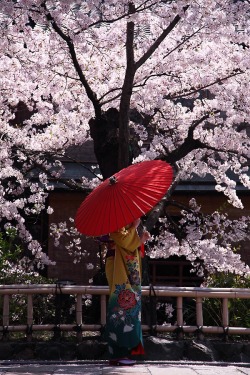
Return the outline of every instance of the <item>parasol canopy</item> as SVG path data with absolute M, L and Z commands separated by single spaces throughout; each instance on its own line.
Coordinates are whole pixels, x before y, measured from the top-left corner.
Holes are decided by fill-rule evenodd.
M 78 231 L 88 236 L 98 236 L 111 233 L 127 225 L 148 212 L 163 198 L 172 182 L 173 176 L 173 171 L 171 166 L 166 162 L 159 160 L 151 160 L 131 165 L 123 169 L 104 181 L 90 193 L 80 206 L 76 214 L 75 223 Z

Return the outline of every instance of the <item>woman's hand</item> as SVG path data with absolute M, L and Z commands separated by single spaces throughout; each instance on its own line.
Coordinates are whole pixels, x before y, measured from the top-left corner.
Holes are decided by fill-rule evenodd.
M 141 243 L 144 243 L 150 239 L 151 237 L 150 233 L 148 231 L 144 231 L 141 237 Z
M 140 222 L 140 218 L 137 219 L 132 223 L 133 227 L 137 228 L 139 226 Z

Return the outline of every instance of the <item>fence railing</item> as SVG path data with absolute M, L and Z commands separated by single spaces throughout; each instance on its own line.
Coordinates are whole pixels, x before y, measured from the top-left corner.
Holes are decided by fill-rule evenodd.
M 81 340 L 83 331 L 100 331 L 106 323 L 106 308 L 109 291 L 107 286 L 99 286 L 61 285 L 59 292 L 57 284 L 51 284 L 47 285 L 0 285 L 0 294 L 2 314 L 2 323 L 0 327 L 0 331 L 4 336 L 11 332 L 21 332 L 25 333 L 27 337 L 31 338 L 34 331 L 54 331 L 58 328 L 60 331 L 75 331 L 78 340 Z M 155 324 L 153 328 L 154 332 L 179 332 L 179 337 L 187 333 L 196 333 L 200 335 L 209 334 L 245 335 L 250 333 L 250 328 L 230 326 L 229 315 L 229 299 L 250 299 L 250 289 L 230 288 L 210 288 L 188 287 L 169 287 L 157 286 L 153 288 L 156 298 L 170 297 L 176 300 L 176 323 L 173 325 L 161 325 Z M 74 297 L 75 309 L 75 320 L 73 324 L 60 324 L 59 327 L 55 324 L 34 324 L 34 312 L 33 297 L 36 295 L 58 295 L 70 295 Z M 203 299 L 219 299 L 222 301 L 221 322 L 221 326 L 204 326 L 203 321 Z M 87 295 L 100 296 L 100 320 L 98 324 L 86 324 L 83 319 L 84 307 L 83 297 Z M 10 302 L 13 295 L 25 296 L 27 305 L 26 324 L 12 324 L 12 320 L 10 314 Z M 195 301 L 195 307 L 196 317 L 194 325 L 185 325 L 184 320 L 184 312 L 183 303 L 187 298 Z M 142 296 L 150 296 L 153 289 L 148 286 L 142 286 Z M 148 331 L 152 330 L 152 325 L 142 324 L 143 331 Z

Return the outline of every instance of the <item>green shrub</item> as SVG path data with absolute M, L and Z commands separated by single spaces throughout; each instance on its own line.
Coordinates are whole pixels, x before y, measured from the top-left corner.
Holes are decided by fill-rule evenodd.
M 0 232 L 0 284 L 4 285 L 19 284 L 50 284 L 55 282 L 54 280 L 48 279 L 40 275 L 36 272 L 25 267 L 26 259 L 23 255 L 23 250 L 22 246 L 16 243 L 16 230 L 12 228 L 7 230 L 4 232 Z M 55 310 L 55 296 L 51 295 L 40 295 L 38 294 L 33 296 L 34 324 L 44 324 L 54 322 Z M 27 324 L 27 296 L 13 294 L 10 298 L 10 324 Z M 3 316 L 3 298 L 1 298 L 0 311 L 0 315 Z
M 228 300 L 229 314 L 229 325 L 235 327 L 250 327 L 250 299 L 229 298 Z M 206 286 L 212 288 L 250 288 L 250 278 L 245 278 L 238 275 L 227 273 L 218 273 L 220 274 L 213 275 L 209 278 Z M 213 325 L 222 326 L 222 299 L 206 298 L 203 302 L 204 325 Z

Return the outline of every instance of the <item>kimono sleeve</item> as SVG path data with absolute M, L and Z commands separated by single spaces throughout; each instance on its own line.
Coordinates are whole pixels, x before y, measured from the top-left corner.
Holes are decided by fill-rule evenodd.
M 117 245 L 121 247 L 130 251 L 134 251 L 139 247 L 141 243 L 140 238 L 138 235 L 135 227 L 132 227 L 128 229 L 123 228 L 122 230 L 110 234 L 110 236 Z

